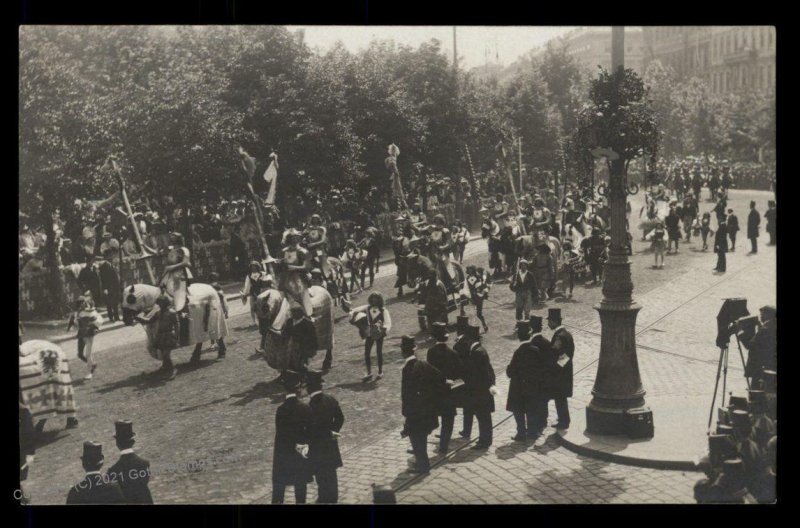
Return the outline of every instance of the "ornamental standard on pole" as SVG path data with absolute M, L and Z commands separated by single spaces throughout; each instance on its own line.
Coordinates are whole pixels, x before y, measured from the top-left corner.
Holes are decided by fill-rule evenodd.
M 627 434 L 626 414 L 632 412 L 650 412 L 645 406 L 645 392 L 641 381 L 636 350 L 636 317 L 641 307 L 632 298 L 633 287 L 630 262 L 625 246 L 627 242 L 627 231 L 625 225 L 625 209 L 627 198 L 625 182 L 625 160 L 615 153 L 607 153 L 611 164 L 608 189 L 608 195 L 611 212 L 611 243 L 608 260 L 604 267 L 603 299 L 595 308 L 599 313 L 601 321 L 601 347 L 596 378 L 592 392 L 593 398 L 586 410 L 587 432 L 596 434 L 617 435 Z M 624 26 L 615 26 L 612 30 L 612 67 L 615 73 L 620 73 L 624 67 Z

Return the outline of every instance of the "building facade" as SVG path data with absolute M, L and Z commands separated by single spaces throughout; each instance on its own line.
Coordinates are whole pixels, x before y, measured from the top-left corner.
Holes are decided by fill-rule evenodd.
M 567 53 L 575 58 L 578 63 L 587 68 L 593 70 L 600 66 L 608 70 L 611 70 L 611 26 L 599 26 L 597 27 L 583 27 L 570 32 L 559 38 L 567 45 Z M 625 67 L 632 69 L 638 73 L 643 73 L 643 61 L 644 53 L 641 27 L 627 26 L 625 30 L 625 54 L 624 59 Z M 545 48 L 541 47 L 531 54 L 535 57 L 544 53 Z
M 656 60 L 673 69 L 679 78 L 699 77 L 705 81 L 714 93 L 724 94 L 752 90 L 772 92 L 775 86 L 776 29 L 772 26 L 647 26 L 643 28 L 644 67 Z

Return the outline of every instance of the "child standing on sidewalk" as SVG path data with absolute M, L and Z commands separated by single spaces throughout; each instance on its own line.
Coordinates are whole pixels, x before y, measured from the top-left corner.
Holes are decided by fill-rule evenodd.
M 72 326 L 77 324 L 78 352 L 78 356 L 82 361 L 86 362 L 90 372 L 85 376 L 84 380 L 91 380 L 97 365 L 93 361 L 92 355 L 93 339 L 96 334 L 102 325 L 102 318 L 95 308 L 90 292 L 86 292 L 83 297 L 80 297 L 76 303 L 76 310 L 70 317 L 68 323 L 67 331 L 71 330 Z

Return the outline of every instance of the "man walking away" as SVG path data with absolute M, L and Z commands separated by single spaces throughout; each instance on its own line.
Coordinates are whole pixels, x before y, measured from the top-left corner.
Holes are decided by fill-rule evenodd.
M 718 260 L 717 265 L 714 271 L 722 272 L 726 272 L 726 254 L 728 250 L 727 227 L 725 220 L 723 218 L 719 224 L 718 229 L 715 235 L 714 245 L 714 249 L 718 256 Z
M 318 496 L 317 503 L 334 504 L 338 502 L 338 484 L 337 469 L 343 465 L 338 443 L 339 432 L 344 422 L 344 416 L 336 399 L 322 392 L 323 381 L 320 372 L 309 372 L 306 377 L 309 396 L 309 404 L 312 413 L 309 437 L 309 451 L 308 456 L 318 487 Z
M 730 240 L 730 252 L 735 252 L 736 234 L 740 229 L 738 219 L 734 213 L 732 209 L 728 209 L 727 228 L 728 233 Z
M 556 367 L 552 387 L 551 397 L 554 401 L 557 414 L 557 422 L 554 426 L 558 429 L 565 430 L 569 428 L 570 422 L 570 417 L 567 398 L 572 397 L 573 389 L 573 371 L 574 341 L 572 336 L 564 327 L 562 323 L 561 309 L 553 308 L 548 310 L 548 327 L 554 331 L 551 341 L 552 356 Z

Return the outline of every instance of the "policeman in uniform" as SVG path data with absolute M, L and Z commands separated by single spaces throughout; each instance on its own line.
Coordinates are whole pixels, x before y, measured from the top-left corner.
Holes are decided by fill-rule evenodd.
M 135 434 L 132 427 L 132 422 L 128 420 L 115 421 L 115 437 L 116 445 L 120 452 L 120 459 L 108 469 L 107 475 L 112 482 L 118 482 L 126 504 L 154 504 L 148 485 L 150 476 L 150 462 L 134 453 L 133 448 L 135 441 Z
M 436 341 L 435 345 L 428 350 L 426 359 L 429 364 L 439 370 L 446 379 L 449 386 L 453 385 L 456 380 L 464 380 L 464 368 L 462 363 L 455 351 L 447 345 L 448 338 L 447 325 L 441 322 L 435 322 L 432 326 L 432 335 Z M 447 453 L 450 440 L 452 436 L 454 421 L 456 413 L 456 408 L 452 398 L 448 397 L 439 401 L 439 415 L 441 419 L 440 442 L 438 452 L 443 455 Z

